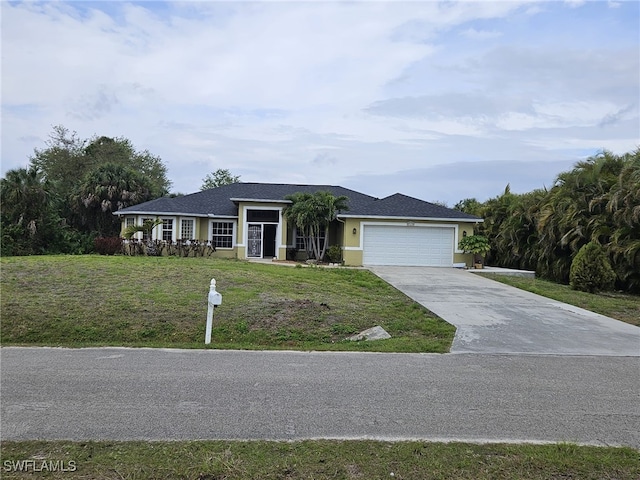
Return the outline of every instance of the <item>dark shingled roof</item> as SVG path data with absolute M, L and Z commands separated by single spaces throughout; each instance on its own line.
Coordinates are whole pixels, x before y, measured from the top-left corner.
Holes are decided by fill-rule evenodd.
M 377 199 L 364 206 L 364 208 L 356 212 L 348 211 L 346 215 L 393 217 L 404 217 L 450 219 L 460 219 L 479 220 L 478 217 L 439 205 L 428 202 L 398 193 L 381 199 Z
M 238 216 L 237 204 L 230 199 L 240 199 L 285 201 L 285 196 L 298 192 L 313 193 L 326 190 L 336 196 L 346 196 L 348 200 L 349 210 L 342 213 L 351 216 L 416 217 L 480 220 L 477 217 L 401 194 L 394 194 L 381 200 L 340 186 L 254 183 L 235 183 L 175 198 L 164 197 L 122 209 L 115 213 L 122 215 L 129 213 L 170 214 L 187 214 L 199 216 Z

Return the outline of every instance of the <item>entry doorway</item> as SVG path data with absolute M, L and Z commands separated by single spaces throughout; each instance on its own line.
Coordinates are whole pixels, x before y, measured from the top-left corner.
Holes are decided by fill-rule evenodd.
M 248 226 L 248 233 L 247 256 L 250 258 L 271 258 L 276 257 L 276 250 L 277 224 L 261 223 L 263 224 L 249 223 Z

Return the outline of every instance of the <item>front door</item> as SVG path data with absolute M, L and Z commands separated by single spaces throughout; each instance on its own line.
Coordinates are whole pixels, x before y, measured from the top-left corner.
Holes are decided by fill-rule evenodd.
M 262 224 L 248 224 L 248 237 L 247 256 L 250 258 L 262 258 Z
M 276 246 L 277 224 L 250 224 L 248 226 L 248 232 L 247 255 L 250 258 L 271 258 L 276 256 Z
M 276 256 L 276 244 L 277 224 L 263 224 L 263 258 L 272 258 Z

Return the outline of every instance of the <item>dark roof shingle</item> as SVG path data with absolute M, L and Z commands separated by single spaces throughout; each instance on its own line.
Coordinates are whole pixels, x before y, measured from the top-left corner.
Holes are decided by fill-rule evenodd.
M 285 201 L 286 196 L 297 192 L 314 193 L 318 191 L 327 191 L 336 196 L 347 196 L 349 210 L 342 213 L 351 216 L 401 217 L 480 220 L 479 218 L 462 212 L 397 193 L 388 197 L 380 199 L 339 186 L 254 183 L 235 183 L 175 198 L 164 197 L 119 210 L 116 214 L 138 213 L 161 214 L 189 214 L 199 216 L 238 216 L 237 204 L 231 199 L 244 199 L 276 201 Z

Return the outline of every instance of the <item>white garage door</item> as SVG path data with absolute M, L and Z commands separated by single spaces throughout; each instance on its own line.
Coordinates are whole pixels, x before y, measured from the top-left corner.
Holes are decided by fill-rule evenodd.
M 363 264 L 368 265 L 432 266 L 445 266 L 449 267 L 453 265 L 454 235 L 454 229 L 445 227 L 431 227 L 384 225 L 365 225 L 363 231 L 364 235 L 363 248 Z

